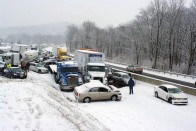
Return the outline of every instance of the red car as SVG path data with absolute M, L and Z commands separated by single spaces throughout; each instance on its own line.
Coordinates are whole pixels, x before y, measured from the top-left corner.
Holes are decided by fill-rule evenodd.
M 131 65 L 127 67 L 126 70 L 132 72 L 136 73 L 140 73 L 140 75 L 143 71 L 143 68 L 139 66 L 135 65 Z

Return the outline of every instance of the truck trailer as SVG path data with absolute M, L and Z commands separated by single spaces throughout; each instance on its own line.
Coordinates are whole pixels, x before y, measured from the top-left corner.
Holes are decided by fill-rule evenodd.
M 79 49 L 81 50 L 76 50 L 74 56 L 75 61 L 78 63 L 79 70 L 82 72 L 84 82 L 87 82 L 91 80 L 99 80 L 106 85 L 107 81 L 105 70 L 105 54 L 103 53 L 92 50 L 86 49 Z

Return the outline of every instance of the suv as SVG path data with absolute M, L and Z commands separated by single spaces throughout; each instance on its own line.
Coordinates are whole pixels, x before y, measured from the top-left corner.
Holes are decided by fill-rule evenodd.
M 121 72 L 114 72 L 113 74 L 112 72 L 112 76 L 111 79 L 114 85 L 118 87 L 121 87 L 128 86 L 128 82 L 130 78 L 130 77 L 127 73 Z

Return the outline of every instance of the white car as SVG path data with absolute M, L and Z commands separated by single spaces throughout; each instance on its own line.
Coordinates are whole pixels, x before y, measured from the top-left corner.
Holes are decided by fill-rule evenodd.
M 154 91 L 155 97 L 164 99 L 165 100 L 169 102 L 169 103 L 176 104 L 188 104 L 188 98 L 178 87 L 171 85 L 164 84 L 166 85 L 161 85 L 154 87 Z
M 42 65 L 40 64 L 34 63 L 30 63 L 30 65 L 29 70 L 34 71 L 40 73 L 47 73 L 50 71 Z

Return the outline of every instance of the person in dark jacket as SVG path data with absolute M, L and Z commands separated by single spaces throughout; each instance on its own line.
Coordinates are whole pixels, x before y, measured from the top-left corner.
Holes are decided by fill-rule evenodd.
M 130 91 L 129 94 L 133 94 L 133 86 L 135 85 L 134 81 L 130 75 L 130 79 L 128 83 Z

